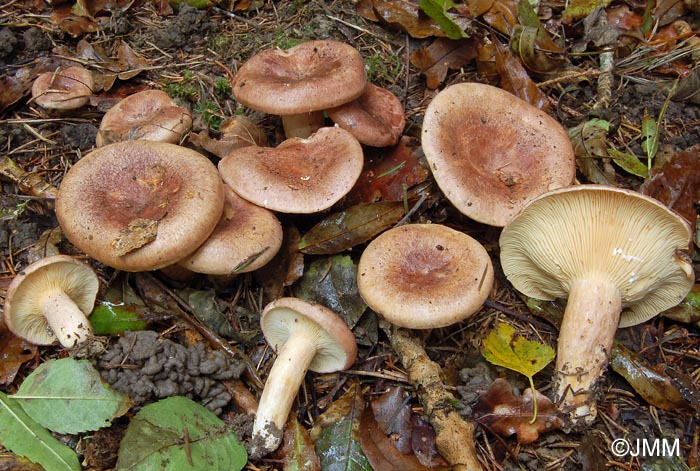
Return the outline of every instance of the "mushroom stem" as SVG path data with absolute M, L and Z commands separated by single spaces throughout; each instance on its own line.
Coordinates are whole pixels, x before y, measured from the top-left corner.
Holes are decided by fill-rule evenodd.
M 324 115 L 323 111 L 316 111 L 312 112 L 293 115 L 288 115 L 282 116 L 282 122 L 286 137 L 291 138 L 296 137 L 306 139 L 314 133 L 324 125 Z
M 67 348 L 71 348 L 77 344 L 82 342 L 90 335 L 92 335 L 92 328 L 90 323 L 85 315 L 72 299 L 64 292 L 60 290 L 56 290 L 46 295 L 43 307 L 43 312 L 50 327 L 61 345 Z
M 278 355 L 271 369 L 260 399 L 252 433 L 252 446 L 251 455 L 259 457 L 275 450 L 280 445 L 284 428 L 292 405 L 310 364 L 317 352 L 317 348 L 311 337 L 301 332 L 293 332 L 286 343 L 278 350 Z
M 555 379 L 556 400 L 561 400 L 565 410 L 570 410 L 571 425 L 591 424 L 597 415 L 594 394 L 594 387 L 607 366 L 622 308 L 621 293 L 614 284 L 606 280 L 593 278 L 575 280 L 570 288 L 569 296 L 559 335 Z

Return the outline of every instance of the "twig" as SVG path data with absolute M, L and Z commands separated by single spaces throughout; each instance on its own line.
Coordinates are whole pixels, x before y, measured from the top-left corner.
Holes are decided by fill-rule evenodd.
M 390 332 L 386 331 L 390 338 L 392 348 L 399 357 L 401 362 L 406 369 L 411 382 L 415 384 L 419 398 L 430 423 L 436 431 L 436 443 L 438 450 L 451 466 L 453 471 L 479 471 L 483 469 L 477 457 L 474 435 L 474 424 L 464 420 L 455 409 L 453 405 L 454 398 L 446 389 L 440 377 L 440 367 L 429 358 L 421 343 L 410 331 L 392 326 Z
M 38 174 L 27 172 L 19 166 L 16 162 L 6 155 L 0 158 L 0 177 L 4 177 L 18 185 L 21 192 L 31 196 L 50 199 L 56 199 L 59 190 L 54 186 L 44 181 Z

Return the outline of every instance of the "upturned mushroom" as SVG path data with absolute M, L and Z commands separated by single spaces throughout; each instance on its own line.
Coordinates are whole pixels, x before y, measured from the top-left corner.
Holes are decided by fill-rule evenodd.
M 596 418 L 595 389 L 608 365 L 616 329 L 638 324 L 681 302 L 694 284 L 693 266 L 685 252 L 689 247 L 692 232 L 687 222 L 656 200 L 632 191 L 599 185 L 582 185 L 552 191 L 532 200 L 504 228 L 500 237 L 501 263 L 505 274 L 516 289 L 528 296 L 541 300 L 568 299 L 559 334 L 554 385 L 554 395 L 570 413 L 570 426 L 589 425 Z
M 131 140 L 148 140 L 178 144 L 186 133 L 190 131 L 192 124 L 192 117 L 190 111 L 180 106 L 166 93 L 159 90 L 145 90 L 125 97 L 106 112 L 101 121 L 96 140 L 97 147 L 116 142 Z
M 360 53 L 350 45 L 341 42 L 325 40 L 303 42 L 287 50 L 271 49 L 256 54 L 241 66 L 232 85 L 233 94 L 237 101 L 252 109 L 275 115 L 281 115 L 286 136 L 306 138 L 323 126 L 323 111 L 349 102 L 362 95 L 366 85 L 366 72 Z
M 32 97 L 36 103 L 46 109 L 69 110 L 79 108 L 87 104 L 94 88 L 94 80 L 91 72 L 83 67 L 79 66 L 72 66 L 65 69 L 42 73 L 34 81 L 32 87 Z
M 575 176 L 575 154 L 567 133 L 561 125 L 543 111 L 499 88 L 477 83 L 459 83 L 446 88 L 436 95 L 426 109 L 422 130 L 422 147 L 434 178 L 446 197 L 460 212 L 479 222 L 494 226 L 502 226 L 530 200 L 547 191 L 571 185 Z
M 40 345 L 50 345 L 57 341 L 65 347 L 69 348 L 85 341 L 93 332 L 88 317 L 92 311 L 99 286 L 99 279 L 93 270 L 87 265 L 67 255 L 56 255 L 36 261 L 18 273 L 8 287 L 5 297 L 3 312 L 5 323 L 11 332 L 33 344 Z
M 215 166 L 204 156 L 192 150 L 168 143 L 147 141 L 125 141 L 101 147 L 82 157 L 64 176 L 56 203 L 56 215 L 65 235 L 76 247 L 95 259 L 114 268 L 127 271 L 155 270 L 173 264 L 189 255 L 205 242 L 220 220 L 224 204 L 224 186 Z
M 326 111 L 331 120 L 339 126 L 354 135 L 360 143 L 370 146 L 379 147 L 391 146 L 398 143 L 406 123 L 402 103 L 393 93 L 384 88 L 368 83 L 363 94 L 359 98 L 338 107 L 332 108 Z
M 301 214 L 318 212 L 329 208 L 350 191 L 360 175 L 364 162 L 363 150 L 359 142 L 347 131 L 332 126 L 320 129 L 307 139 L 291 138 L 284 141 L 276 148 L 251 146 L 234 149 L 218 163 L 219 171 L 225 183 L 241 196 L 252 203 L 274 211 Z
M 323 373 L 328 373 L 349 368 L 354 363 L 357 353 L 357 347 L 354 335 L 341 318 L 328 308 L 297 298 L 286 297 L 278 299 L 268 304 L 263 311 L 260 319 L 261 327 L 267 341 L 277 354 L 262 393 L 253 427 L 251 456 L 259 457 L 277 449 L 281 441 L 284 427 L 294 400 L 308 370 Z
M 463 233 L 439 224 L 409 224 L 390 229 L 374 239 L 363 251 L 358 266 L 358 290 L 368 306 L 391 323 L 400 327 L 415 329 L 428 329 L 448 326 L 463 320 L 478 311 L 486 299 L 493 285 L 494 273 L 490 258 L 484 247 L 476 240 Z

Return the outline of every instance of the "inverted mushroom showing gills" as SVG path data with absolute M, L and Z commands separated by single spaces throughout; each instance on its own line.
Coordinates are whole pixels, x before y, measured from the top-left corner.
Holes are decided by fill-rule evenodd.
M 501 227 L 529 201 L 542 193 L 572 184 L 575 176 L 575 155 L 567 133 L 563 127 L 543 111 L 499 88 L 477 83 L 459 83 L 446 88 L 436 95 L 426 110 L 422 128 L 422 147 L 436 182 L 447 198 L 459 211 L 478 222 Z
M 410 224 L 390 229 L 373 240 L 365 249 L 358 264 L 358 286 L 361 296 L 370 307 L 393 324 L 404 328 L 421 329 L 444 327 L 461 321 L 477 312 L 486 299 L 492 287 L 494 274 L 490 257 L 482 245 L 468 235 L 439 224 Z
M 49 345 L 57 341 L 69 348 L 85 341 L 93 331 L 87 318 L 93 310 L 95 300 L 99 287 L 99 278 L 89 266 L 69 256 L 63 255 L 56 255 L 41 259 L 22 270 L 12 281 L 6 292 L 3 314 L 6 325 L 14 334 L 36 345 Z
M 260 457 L 276 449 L 281 442 L 283 430 L 294 400 L 308 370 L 323 373 L 328 373 L 349 368 L 354 363 L 357 353 L 357 347 L 354 335 L 342 319 L 326 307 L 297 298 L 288 297 L 275 300 L 266 306 L 261 316 L 261 327 L 267 341 L 277 353 L 277 357 L 271 369 L 260 400 L 254 424 L 252 438 L 252 456 Z
M 239 70 L 232 85 L 233 94 L 237 101 L 255 110 L 282 116 L 286 137 L 307 137 L 323 125 L 323 110 L 335 107 L 349 102 L 362 95 L 366 85 L 366 72 L 360 53 L 350 45 L 341 42 L 326 40 L 304 42 L 287 50 L 272 49 L 263 51 L 250 58 Z
M 126 271 L 142 271 L 163 268 L 187 257 L 206 241 L 220 220 L 224 204 L 224 186 L 215 166 L 207 158 L 192 150 L 168 143 L 145 141 L 125 141 L 101 147 L 83 157 L 64 176 L 56 203 L 56 215 L 66 237 L 78 248 L 93 258 L 111 267 Z
M 596 416 L 595 387 L 607 367 L 616 329 L 640 323 L 681 302 L 694 284 L 693 266 L 685 253 L 691 241 L 691 229 L 684 219 L 653 199 L 632 191 L 599 185 L 583 185 L 551 191 L 533 200 L 503 229 L 500 239 L 501 263 L 505 274 L 515 288 L 530 297 L 545 300 L 568 298 L 559 334 L 555 378 L 555 395 L 570 412 L 571 426 L 591 424 Z

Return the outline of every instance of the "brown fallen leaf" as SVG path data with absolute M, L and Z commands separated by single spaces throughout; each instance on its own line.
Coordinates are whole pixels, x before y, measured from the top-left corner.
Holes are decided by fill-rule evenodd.
M 37 353 L 37 347 L 16 336 L 9 331 L 3 322 L 0 322 L 0 357 L 3 359 L 0 362 L 0 385 L 8 385 L 12 383 L 18 371 L 22 364 L 32 359 Z
M 283 242 L 280 249 L 272 260 L 262 267 L 252 273 L 256 281 L 263 289 L 265 303 L 269 302 L 282 296 L 285 288 L 290 286 L 302 277 L 304 270 L 304 254 L 299 251 L 298 246 L 301 240 L 301 236 L 298 229 L 294 226 L 285 225 L 283 228 Z
M 412 453 L 411 442 L 412 431 L 411 424 L 411 419 L 412 413 L 410 404 L 407 400 L 405 392 L 401 387 L 394 386 L 389 388 L 376 399 L 371 402 L 372 409 L 374 417 L 380 428 L 386 435 L 391 436 L 392 441 L 397 448 L 404 454 Z
M 371 0 L 360 3 L 357 9 L 358 13 L 370 21 L 380 21 L 390 26 L 401 29 L 414 38 L 424 38 L 433 36 L 440 37 L 446 37 L 445 33 L 436 22 L 424 13 L 417 2 L 408 0 L 393 0 L 389 1 Z M 453 19 L 457 25 L 464 30 L 471 29 L 471 19 L 466 17 L 458 16 Z
M 502 45 L 493 34 L 492 39 L 495 45 L 496 55 L 496 66 L 501 78 L 501 85 L 503 89 L 510 92 L 534 106 L 546 111 L 550 105 L 547 97 L 537 86 L 535 82 L 531 79 L 521 61 L 511 53 L 510 49 Z
M 241 147 L 254 145 L 257 146 L 267 146 L 267 137 L 257 125 L 248 117 L 241 115 L 227 118 L 220 124 L 218 138 L 212 137 L 206 129 L 197 134 L 190 134 L 189 139 L 191 143 L 204 149 L 222 159 L 233 150 Z
M 321 471 L 321 466 L 320 461 L 314 450 L 314 445 L 308 432 L 299 422 L 294 414 L 291 414 L 290 418 L 285 428 L 283 444 L 280 450 L 282 458 L 284 469 L 303 471 Z
M 436 89 L 444 80 L 449 70 L 455 70 L 465 66 L 472 62 L 478 55 L 478 46 L 479 42 L 477 38 L 473 37 L 471 38 L 455 40 L 444 38 L 438 38 L 425 48 L 414 51 L 410 57 L 410 63 L 419 68 L 421 74 L 425 76 L 426 80 L 426 86 L 430 89 Z
M 536 392 L 537 396 L 538 411 L 537 418 L 534 423 L 529 423 L 533 417 L 533 393 L 531 388 L 526 389 L 521 396 L 515 394 L 511 385 L 506 379 L 498 378 L 491 385 L 486 393 L 481 395 L 473 408 L 473 415 L 476 421 L 499 435 L 508 436 L 516 434 L 518 443 L 525 445 L 535 442 L 542 433 L 560 428 L 564 421 L 559 417 L 557 407 L 543 394 Z

